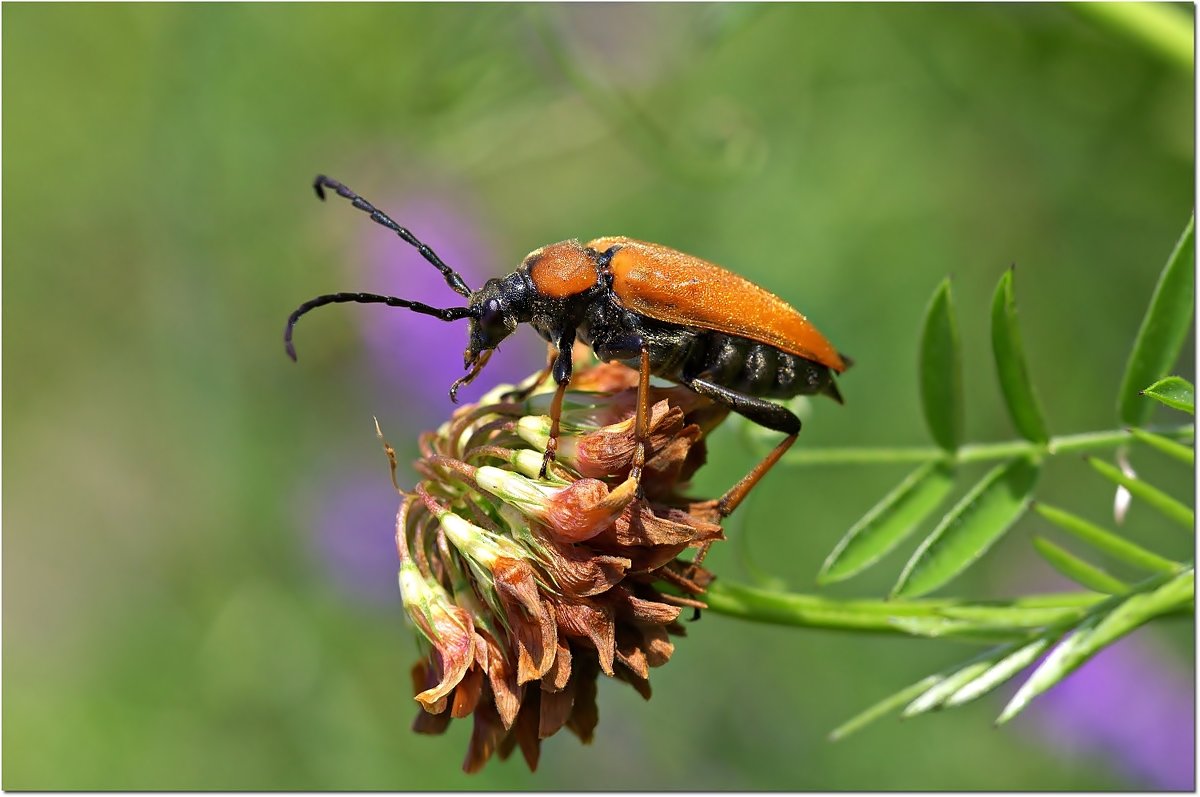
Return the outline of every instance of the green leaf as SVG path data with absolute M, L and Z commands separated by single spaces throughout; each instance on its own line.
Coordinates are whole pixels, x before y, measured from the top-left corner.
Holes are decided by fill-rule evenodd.
M 1158 555 L 1108 530 L 1066 511 L 1038 501 L 1033 506 L 1034 511 L 1059 528 L 1108 555 L 1135 567 L 1155 572 L 1174 572 L 1180 569 L 1180 564 Z
M 993 352 L 1002 391 L 1013 423 L 1022 436 L 1031 441 L 1045 444 L 1049 438 L 1046 424 L 1029 375 L 1018 326 L 1013 287 L 1013 270 L 1009 269 L 1002 277 L 993 296 L 991 333 Z
M 995 662 L 997 654 L 989 652 L 983 660 L 974 660 L 961 667 L 958 671 L 940 681 L 910 703 L 901 713 L 901 718 L 909 718 L 941 707 L 946 700 L 963 686 L 986 672 Z
M 1194 449 L 1169 438 L 1134 427 L 1129 430 L 1133 437 L 1164 454 L 1193 467 L 1195 460 Z
M 1195 393 L 1193 385 L 1183 378 L 1176 376 L 1170 376 L 1156 382 L 1141 392 L 1141 395 L 1151 397 L 1172 408 L 1195 415 Z
M 923 411 L 932 436 L 939 446 L 951 452 L 955 451 L 961 443 L 963 427 L 963 396 L 960 342 L 956 323 L 950 282 L 947 277 L 937 288 L 927 308 L 923 324 L 920 348 L 920 388 Z
M 1190 530 L 1195 526 L 1194 510 L 1158 489 L 1135 477 L 1127 476 L 1118 468 L 1107 462 L 1090 456 L 1087 461 L 1105 478 L 1127 489 L 1135 497 L 1140 499 Z
M 1025 458 L 1017 458 L 990 471 L 944 518 L 913 554 L 892 591 L 892 597 L 914 597 L 933 591 L 949 581 L 986 552 L 1025 511 L 1040 473 L 1040 464 Z
M 838 741 L 859 730 L 879 718 L 897 709 L 943 679 L 942 675 L 937 674 L 929 676 L 909 686 L 869 707 L 841 725 L 829 734 L 830 741 Z
M 1102 569 L 1085 561 L 1058 545 L 1042 537 L 1035 536 L 1032 540 L 1034 547 L 1055 569 L 1068 578 L 1086 588 L 1109 594 L 1122 594 L 1128 591 L 1128 585 L 1112 576 Z
M 1153 405 L 1141 400 L 1139 393 L 1142 388 L 1167 374 L 1176 360 L 1187 335 L 1194 307 L 1194 264 L 1195 248 L 1193 215 L 1162 271 L 1131 352 L 1118 395 L 1118 415 L 1123 423 L 1133 426 L 1142 426 L 1149 416 Z
M 954 470 L 949 464 L 929 463 L 916 469 L 857 522 L 839 542 L 826 560 L 817 578 L 818 585 L 832 583 L 851 577 L 879 560 L 910 534 L 941 502 L 952 488 L 954 481 Z
M 1082 624 L 1052 651 L 1008 703 L 997 720 L 997 725 L 1006 722 L 1022 710 L 1035 698 L 1059 682 L 1106 646 L 1145 623 L 1163 614 L 1189 608 L 1194 600 L 1194 567 L 1153 590 L 1133 595 L 1121 602 L 1109 613 L 1095 615 Z
M 954 707 L 966 704 L 983 696 L 1011 678 L 1034 661 L 1052 642 L 1057 635 L 1040 637 L 1014 651 L 998 661 L 976 678 L 965 684 L 946 700 L 943 705 L 947 707 Z
M 1185 74 L 1193 75 L 1193 25 L 1191 15 L 1184 9 L 1168 4 L 1145 3 L 1079 2 L 1064 4 L 1063 8 L 1088 17 L 1109 28 L 1117 35 L 1127 38 L 1148 52 L 1156 54 Z

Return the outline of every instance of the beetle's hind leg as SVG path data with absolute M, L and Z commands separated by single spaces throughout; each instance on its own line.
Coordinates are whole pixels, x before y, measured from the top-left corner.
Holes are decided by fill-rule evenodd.
M 643 348 L 640 354 L 638 387 L 634 430 L 635 434 L 635 445 L 629 475 L 638 485 L 639 496 L 641 492 L 640 482 L 646 459 L 651 415 L 649 398 L 651 367 L 650 353 L 647 348 Z
M 722 517 L 730 515 L 797 439 L 801 426 L 799 418 L 787 408 L 769 401 L 743 394 L 700 378 L 683 380 L 685 385 L 700 395 L 728 408 L 755 423 L 771 430 L 782 432 L 787 435 L 775 448 L 745 476 L 729 489 L 717 502 L 716 508 Z M 692 563 L 698 565 L 703 561 L 709 546 L 705 543 Z

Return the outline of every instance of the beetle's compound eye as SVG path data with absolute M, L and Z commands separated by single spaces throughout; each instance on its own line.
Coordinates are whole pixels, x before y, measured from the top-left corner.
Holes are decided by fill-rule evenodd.
M 484 303 L 479 320 L 480 325 L 489 335 L 502 336 L 507 332 L 507 327 L 504 309 L 500 301 L 496 298 L 491 298 Z

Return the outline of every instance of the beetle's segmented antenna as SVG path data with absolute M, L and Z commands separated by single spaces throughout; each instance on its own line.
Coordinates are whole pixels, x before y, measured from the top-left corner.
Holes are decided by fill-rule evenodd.
M 294 328 L 299 318 L 315 308 L 334 303 L 381 303 L 393 307 L 402 307 L 446 321 L 452 321 L 470 317 L 473 313 L 469 307 L 437 308 L 422 303 L 389 296 L 366 293 L 342 292 L 315 297 L 299 306 L 288 318 L 284 335 L 285 348 L 289 357 L 295 362 L 297 358 L 292 339 Z
M 416 238 L 409 230 L 401 226 L 387 215 L 340 182 L 319 174 L 314 180 L 313 187 L 319 199 L 325 200 L 325 187 L 332 189 L 340 196 L 350 200 L 353 206 L 369 214 L 372 220 L 396 233 L 402 240 L 416 248 L 421 255 L 441 272 L 450 288 L 466 298 L 472 293 L 461 276 L 441 260 L 439 256 L 429 247 Z

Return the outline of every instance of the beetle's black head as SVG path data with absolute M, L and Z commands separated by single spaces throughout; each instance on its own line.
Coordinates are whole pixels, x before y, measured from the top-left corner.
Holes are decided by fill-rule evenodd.
M 464 367 L 470 371 L 464 381 L 460 380 L 452 390 L 452 398 L 457 387 L 471 380 L 482 368 L 493 350 L 518 327 L 519 323 L 530 320 L 529 287 L 524 277 L 517 272 L 501 279 L 492 278 L 471 295 L 469 305 L 469 342 L 464 354 Z
M 495 348 L 516 329 L 520 322 L 529 321 L 529 288 L 525 277 L 517 272 L 502 278 L 490 279 L 470 297 L 469 345 L 465 353 L 465 365 L 469 367 L 482 353 Z

